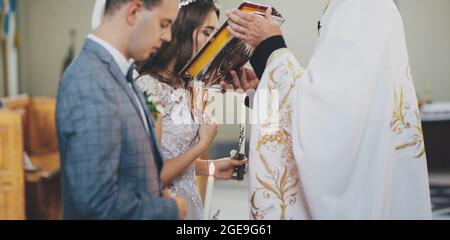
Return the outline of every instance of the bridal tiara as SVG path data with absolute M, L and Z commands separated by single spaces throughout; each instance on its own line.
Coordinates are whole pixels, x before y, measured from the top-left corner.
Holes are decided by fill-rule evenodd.
M 188 5 L 197 1 L 198 0 L 181 0 L 180 3 L 180 7 L 183 7 Z
M 199 0 L 180 0 L 180 8 L 183 7 L 188 6 L 188 5 L 196 2 Z M 209 0 L 212 2 L 217 5 L 217 0 Z

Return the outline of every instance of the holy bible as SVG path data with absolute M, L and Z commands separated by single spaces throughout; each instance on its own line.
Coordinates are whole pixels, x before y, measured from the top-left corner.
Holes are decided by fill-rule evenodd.
M 254 48 L 243 41 L 236 38 L 228 31 L 228 21 L 226 21 L 213 35 L 207 43 L 183 69 L 180 73 L 187 81 L 193 80 L 203 82 L 208 88 L 218 84 L 221 80 L 232 81 L 230 73 L 233 69 L 239 73 L 239 69 L 247 63 L 253 53 Z M 263 16 L 269 7 L 261 4 L 245 1 L 239 6 L 239 10 Z M 273 19 L 281 25 L 285 22 L 285 19 L 276 9 L 272 8 Z

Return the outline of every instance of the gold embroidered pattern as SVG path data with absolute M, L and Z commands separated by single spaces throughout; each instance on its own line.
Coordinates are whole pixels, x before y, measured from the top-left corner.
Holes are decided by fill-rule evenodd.
M 268 86 L 270 97 L 269 107 L 270 109 L 268 118 L 264 120 L 259 133 L 259 139 L 257 143 L 256 149 L 259 159 L 262 164 L 265 171 L 256 175 L 256 179 L 259 186 L 251 195 L 251 217 L 255 220 L 264 220 L 267 211 L 257 205 L 256 199 L 259 193 L 265 200 L 274 199 L 279 203 L 280 211 L 279 219 L 283 220 L 287 218 L 286 213 L 287 208 L 297 202 L 298 189 L 300 180 L 298 175 L 297 166 L 294 157 L 291 132 L 292 126 L 292 107 L 289 101 L 289 97 L 296 85 L 296 83 L 301 77 L 303 70 L 295 64 L 294 60 L 288 57 L 286 65 L 281 65 L 273 70 L 268 75 L 269 79 Z M 281 158 L 283 162 L 283 166 L 279 169 L 270 165 L 263 152 L 269 152 L 274 153 L 281 150 Z M 277 71 L 282 71 L 283 76 L 293 79 L 291 84 L 281 93 L 280 84 L 276 81 L 275 74 Z M 272 112 L 273 101 L 279 101 L 279 108 Z M 266 131 L 270 127 L 278 127 L 276 131 Z M 278 52 L 277 57 L 287 52 L 284 50 Z M 271 60 L 275 60 L 272 55 Z M 280 96 L 276 95 L 280 91 Z
M 408 112 L 411 112 L 411 107 L 409 102 L 404 99 L 404 92 L 403 87 L 400 87 L 398 95 L 397 88 L 394 84 L 394 107 L 393 114 L 391 122 L 391 129 L 395 134 L 400 135 L 406 131 L 414 130 L 414 135 L 410 136 L 408 141 L 404 143 L 400 144 L 396 146 L 396 150 L 399 151 L 404 149 L 416 147 L 418 153 L 413 157 L 417 159 L 422 157 L 426 154 L 424 142 L 423 131 L 421 123 L 419 110 L 414 110 L 414 121 L 412 122 L 407 120 L 407 116 Z
M 251 202 L 252 207 L 251 210 L 252 218 L 255 220 L 260 220 L 264 219 L 265 211 L 262 209 L 256 206 L 255 198 L 258 192 L 262 190 L 263 197 L 266 199 L 270 199 L 274 197 L 278 199 L 280 204 L 281 212 L 280 217 L 281 221 L 286 219 L 286 210 L 288 206 L 296 203 L 297 199 L 296 197 L 297 193 L 296 189 L 298 188 L 299 178 L 291 175 L 291 174 L 287 167 L 285 167 L 281 176 L 279 171 L 272 172 L 270 175 L 266 176 L 272 183 L 267 182 L 263 180 L 257 176 L 257 182 L 262 186 L 252 193 Z

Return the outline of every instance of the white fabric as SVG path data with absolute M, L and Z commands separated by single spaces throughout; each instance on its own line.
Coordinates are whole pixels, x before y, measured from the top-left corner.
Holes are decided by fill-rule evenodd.
M 415 91 L 409 69 L 409 65 L 402 20 L 392 0 L 333 0 L 323 18 L 321 34 L 308 69 L 304 70 L 289 50 L 283 49 L 274 52 L 270 58 L 255 99 L 256 109 L 273 109 L 275 113 L 253 127 L 250 154 L 251 219 L 431 219 L 431 204 L 422 129 Z
M 117 64 L 122 74 L 126 77 L 130 68 L 134 61 L 133 59 L 127 60 L 116 48 L 106 41 L 90 33 L 87 37 L 100 45 L 105 48 L 112 57 Z M 149 128 L 147 120 L 144 109 L 137 95 L 134 90 L 132 90 L 134 99 L 138 105 L 141 117 L 143 120 L 147 132 L 149 132 Z M 134 88 L 133 87 L 129 82 L 128 86 L 132 89 Z
M 103 19 L 105 13 L 106 1 L 107 0 L 96 0 L 93 11 L 92 15 L 91 24 L 91 28 L 94 30 L 98 28 L 100 26 Z

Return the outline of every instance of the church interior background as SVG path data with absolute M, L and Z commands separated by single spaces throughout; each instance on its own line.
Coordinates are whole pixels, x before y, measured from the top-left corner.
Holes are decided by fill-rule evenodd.
M 86 36 L 90 31 L 90 17 L 95 0 L 0 0 L 1 20 L 0 99 L 3 106 L 0 110 L 0 219 L 61 219 L 60 180 L 58 146 L 56 137 L 54 117 L 56 92 L 60 75 L 67 61 L 73 58 L 80 49 Z M 450 30 L 450 0 L 396 0 L 404 19 L 412 70 L 418 95 L 423 102 L 422 118 L 426 142 L 433 208 L 433 218 L 437 220 L 450 219 Z M 321 16 L 326 0 L 279 0 L 275 1 L 258 0 L 258 2 L 275 6 L 288 19 L 283 27 L 287 40 L 287 44 L 299 59 L 306 63 L 311 56 L 317 36 L 317 23 Z M 248 219 L 248 181 L 242 182 L 216 182 L 213 198 L 213 212 L 220 212 L 220 219 Z M 233 125 L 220 126 L 218 138 L 210 150 L 211 157 L 222 157 L 235 147 L 240 127 Z M 220 0 L 221 9 L 225 10 L 236 6 L 242 1 L 236 0 Z M 225 20 L 222 13 L 221 20 Z

